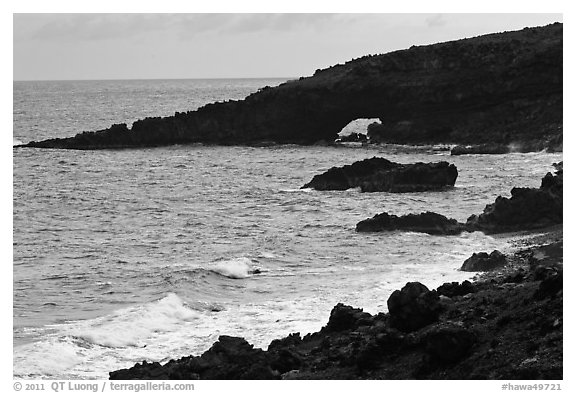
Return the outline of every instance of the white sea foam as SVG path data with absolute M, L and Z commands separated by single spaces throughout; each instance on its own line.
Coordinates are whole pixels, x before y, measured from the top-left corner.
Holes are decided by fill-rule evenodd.
M 30 377 L 39 376 L 43 377 L 60 376 L 67 370 L 81 363 L 82 359 L 75 346 L 71 344 L 68 339 L 52 337 L 48 339 L 19 347 L 15 347 L 13 360 L 15 377 Z
M 69 327 L 68 334 L 82 338 L 91 343 L 107 347 L 142 346 L 147 338 L 157 333 L 173 330 L 175 326 L 182 322 L 191 321 L 198 318 L 198 313 L 187 307 L 177 295 L 172 293 L 158 301 L 140 306 L 119 310 L 108 316 L 74 324 Z
M 299 188 L 295 189 L 281 189 L 280 192 L 287 193 L 308 193 L 313 191 L 315 189 L 311 188 Z
M 326 322 L 332 303 L 326 301 L 317 306 L 318 299 L 313 298 L 285 301 L 276 301 L 259 304 L 238 304 L 220 312 L 196 312 L 187 308 L 178 296 L 170 294 L 161 300 L 137 307 L 117 311 L 105 317 L 59 325 L 52 325 L 53 334 L 45 335 L 40 342 L 14 347 L 14 376 L 21 378 L 33 377 L 71 379 L 106 378 L 109 371 L 129 367 L 142 360 L 163 362 L 189 355 L 198 355 L 205 351 L 222 335 L 244 336 L 247 341 L 260 348 L 266 348 L 272 340 L 297 331 L 304 333 L 316 331 Z
M 210 267 L 210 270 L 227 277 L 236 279 L 245 278 L 249 277 L 252 271 L 253 271 L 252 262 L 249 258 L 244 257 L 235 258 L 221 261 Z

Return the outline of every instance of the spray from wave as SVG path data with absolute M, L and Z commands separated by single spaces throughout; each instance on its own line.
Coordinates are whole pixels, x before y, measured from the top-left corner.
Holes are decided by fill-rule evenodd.
M 224 276 L 231 278 L 237 279 L 248 278 L 252 274 L 260 272 L 258 269 L 253 268 L 251 259 L 244 257 L 238 257 L 240 258 L 235 258 L 218 262 L 214 265 L 208 268 L 212 271 Z

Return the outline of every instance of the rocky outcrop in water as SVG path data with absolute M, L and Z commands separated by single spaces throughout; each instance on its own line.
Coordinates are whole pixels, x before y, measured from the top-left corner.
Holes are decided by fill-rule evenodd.
M 470 216 L 465 224 L 439 214 L 430 212 L 397 216 L 385 212 L 359 222 L 356 226 L 356 232 L 406 231 L 426 233 L 436 235 L 456 235 L 465 232 L 481 231 L 488 234 L 538 229 L 563 223 L 563 164 L 555 164 L 557 170 L 556 174 L 548 173 L 542 180 L 540 188 L 513 188 L 511 192 L 512 196 L 508 198 L 500 196 L 496 198 L 495 202 L 486 206 L 482 214 Z
M 372 232 L 393 231 L 397 230 L 426 233 L 434 235 L 453 235 L 461 233 L 466 229 L 465 225 L 454 220 L 433 212 L 428 212 L 417 214 L 410 214 L 402 216 L 391 215 L 385 212 L 362 221 L 356 225 L 356 232 Z
M 488 233 L 508 232 L 542 228 L 563 223 L 563 166 L 559 164 L 556 175 L 549 173 L 543 178 L 540 188 L 512 188 L 510 198 L 500 196 L 496 198 L 495 202 L 486 206 L 483 212 L 479 215 L 473 215 L 467 219 L 466 227 L 474 230 L 478 230 Z
M 275 87 L 266 87 L 242 100 L 209 104 L 197 110 L 162 118 L 148 118 L 135 122 L 130 129 L 123 123 L 104 130 L 80 133 L 74 137 L 27 143 L 23 146 L 42 148 L 88 149 L 143 147 L 196 143 L 219 144 L 253 144 L 266 142 L 308 144 L 320 141 L 334 141 L 347 124 L 359 118 L 379 118 L 382 124 L 369 127 L 370 140 L 376 142 L 411 144 L 464 143 L 506 143 L 539 141 L 556 137 L 562 133 L 563 58 L 563 25 L 558 23 L 548 26 L 488 35 L 425 46 L 417 46 L 387 54 L 367 56 L 315 72 L 313 76 L 287 82 Z
M 490 143 L 489 144 L 471 145 L 458 145 L 451 149 L 451 155 L 481 154 L 503 154 L 511 152 L 509 146 L 500 144 Z
M 340 167 L 333 167 L 324 173 L 316 176 L 301 188 L 313 188 L 317 190 L 345 190 L 351 188 L 360 187 L 362 192 L 413 192 L 437 190 L 453 186 L 458 175 L 457 167 L 444 161 L 436 163 L 425 163 L 403 164 L 395 163 L 383 158 L 374 157 Z
M 563 379 L 563 302 L 562 253 L 552 252 L 555 257 L 538 259 L 547 265 L 531 266 L 530 259 L 542 250 L 517 252 L 522 263 L 518 270 L 500 273 L 496 272 L 477 282 L 447 283 L 435 290 L 430 290 L 420 283 L 412 281 L 388 298 L 389 313 L 369 314 L 360 309 L 340 304 L 335 306 L 325 327 L 318 332 L 301 336 L 298 332 L 271 342 L 267 350 L 255 349 L 243 339 L 223 336 L 204 354 L 170 361 L 164 365 L 157 363 L 140 363 L 130 368 L 111 372 L 109 379 L 395 379 Z

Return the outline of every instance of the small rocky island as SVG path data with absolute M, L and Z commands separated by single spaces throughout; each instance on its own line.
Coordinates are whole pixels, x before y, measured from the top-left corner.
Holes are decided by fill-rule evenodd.
M 116 124 L 105 130 L 82 132 L 73 137 L 26 143 L 18 147 L 76 149 L 101 149 L 147 147 L 197 143 L 231 145 L 268 143 L 291 144 L 312 144 L 322 141 L 330 143 L 336 140 L 340 131 L 351 121 L 361 118 L 378 118 L 381 122 L 368 127 L 367 136 L 372 143 L 420 144 L 494 144 L 519 147 L 524 150 L 561 149 L 563 110 L 563 24 L 556 23 L 551 25 L 488 35 L 425 46 L 417 46 L 385 54 L 367 56 L 315 72 L 313 76 L 292 80 L 275 87 L 266 87 L 242 100 L 212 103 L 195 110 L 163 118 L 148 118 L 137 121 L 130 128 L 125 124 Z
M 392 162 L 384 158 L 374 157 L 340 167 L 333 167 L 324 173 L 316 176 L 301 188 L 312 188 L 318 190 L 344 190 L 359 187 L 362 192 L 416 192 L 437 190 L 454 186 L 458 173 L 457 169 L 454 165 L 444 161 L 433 163 L 426 163 L 402 164 Z

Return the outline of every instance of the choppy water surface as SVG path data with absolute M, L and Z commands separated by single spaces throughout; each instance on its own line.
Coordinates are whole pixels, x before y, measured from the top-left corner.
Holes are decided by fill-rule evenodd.
M 528 153 L 493 156 L 450 156 L 446 153 L 387 148 L 279 147 L 212 147 L 198 145 L 112 151 L 14 150 L 14 375 L 18 377 L 51 378 L 106 378 L 107 372 L 145 359 L 161 361 L 204 351 L 222 334 L 243 336 L 257 346 L 265 348 L 271 340 L 298 331 L 305 333 L 318 330 L 327 320 L 331 308 L 340 301 L 373 312 L 385 311 L 388 295 L 408 281 L 418 280 L 432 288 L 446 281 L 471 277 L 458 269 L 471 252 L 509 249 L 509 236 L 492 237 L 477 233 L 448 237 L 412 233 L 358 234 L 353 230 L 358 221 L 384 211 L 397 214 L 430 210 L 461 220 L 480 211 L 498 195 L 508 195 L 512 186 L 537 186 L 553 162 L 561 161 L 561 154 Z M 191 80 L 187 81 L 24 82 L 14 83 L 14 138 L 24 142 L 102 128 L 148 116 L 165 116 L 217 100 L 241 98 L 263 86 L 278 84 L 280 80 Z M 458 166 L 459 176 L 454 190 L 407 194 L 361 193 L 357 190 L 322 192 L 298 189 L 319 172 L 376 155 L 400 162 L 449 160 Z

